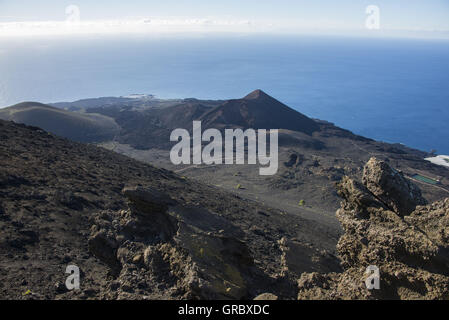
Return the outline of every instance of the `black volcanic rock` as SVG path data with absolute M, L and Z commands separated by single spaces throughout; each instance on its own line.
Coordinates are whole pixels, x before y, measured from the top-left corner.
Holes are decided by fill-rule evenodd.
M 315 131 L 319 131 L 319 126 L 315 121 L 292 109 L 260 90 L 256 90 L 241 99 L 230 100 L 204 114 L 201 118 L 204 127 L 211 128 L 239 127 L 243 128 L 264 129 L 286 129 L 311 134 Z
M 192 121 L 200 119 L 202 115 L 209 111 L 212 108 L 199 103 L 184 103 L 168 108 L 163 108 L 152 111 L 152 115 L 158 118 L 158 119 L 163 126 L 171 129 L 180 128 L 184 128 L 190 130 L 192 126 Z
M 152 148 L 169 149 L 173 144 L 169 139 L 171 131 L 177 128 L 181 128 L 191 131 L 193 120 L 202 121 L 203 129 L 212 128 L 222 129 L 229 128 L 278 129 L 287 129 L 308 135 L 320 129 L 319 125 L 313 120 L 290 108 L 260 90 L 256 90 L 241 99 L 222 101 L 215 101 L 187 99 L 178 101 L 172 105 L 157 105 L 153 107 L 120 105 L 89 109 L 88 112 L 97 112 L 114 119 L 121 129 L 116 138 L 117 142 L 130 145 L 137 149 L 148 149 Z M 322 149 L 318 141 L 299 140 L 293 139 L 292 143 L 304 143 L 314 149 Z M 279 138 L 282 144 L 285 139 L 285 134 L 281 134 Z
M 89 111 L 98 112 L 104 115 L 113 117 L 121 129 L 120 133 L 116 138 L 118 142 L 130 145 L 137 149 L 147 149 L 152 148 L 167 149 L 171 147 L 170 134 L 173 129 L 180 128 L 192 131 L 192 121 L 197 120 L 206 112 L 211 109 L 211 106 L 199 103 L 188 101 L 189 102 L 178 103 L 168 107 L 155 107 L 146 109 L 118 107 L 118 106 L 93 109 Z

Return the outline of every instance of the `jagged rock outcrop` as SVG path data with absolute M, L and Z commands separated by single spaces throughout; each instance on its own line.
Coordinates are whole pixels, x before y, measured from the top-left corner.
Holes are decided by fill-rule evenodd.
M 390 209 L 400 215 L 406 215 L 411 213 L 417 205 L 426 205 L 427 201 L 422 197 L 420 189 L 404 177 L 402 173 L 392 168 L 385 162 L 372 157 L 364 167 L 362 180 L 364 184 L 372 194 Z
M 111 272 L 116 278 L 111 284 L 108 298 L 142 298 L 139 294 L 139 287 L 147 293 L 166 295 L 170 291 L 173 297 L 180 297 L 192 299 L 240 299 L 249 297 L 249 285 L 260 273 L 255 267 L 248 248 L 240 239 L 244 237 L 242 231 L 221 217 L 202 208 L 181 206 L 169 197 L 154 190 L 137 187 L 124 189 L 123 194 L 127 197 L 129 209 L 118 212 L 102 212 L 95 216 L 89 243 L 90 250 L 111 268 Z
M 423 207 L 424 200 L 421 196 L 419 189 L 386 163 L 373 158 L 364 167 L 363 184 L 345 176 L 337 186 L 337 191 L 343 199 L 341 207 L 337 212 L 337 216 L 344 230 L 344 234 L 338 242 L 337 249 L 344 269 L 344 273 L 303 273 L 298 281 L 298 299 L 449 299 L 449 198 Z M 365 281 L 370 274 L 366 272 L 368 266 L 377 266 L 380 272 L 380 289 L 368 290 Z

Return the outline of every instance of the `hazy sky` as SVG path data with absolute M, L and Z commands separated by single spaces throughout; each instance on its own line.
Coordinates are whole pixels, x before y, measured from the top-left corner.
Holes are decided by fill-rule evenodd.
M 230 26 L 243 31 L 250 25 L 253 31 L 259 29 L 263 31 L 272 29 L 276 31 L 297 32 L 319 29 L 324 30 L 344 30 L 348 32 L 364 29 L 367 16 L 365 11 L 368 5 L 378 6 L 380 10 L 380 26 L 382 30 L 421 30 L 429 32 L 438 31 L 449 31 L 449 0 L 307 0 L 156 0 L 97 0 L 93 1 L 81 0 L 65 1 L 57 0 L 0 0 L 0 32 L 6 30 L 5 23 L 29 21 L 63 21 L 67 18 L 66 9 L 67 5 L 76 5 L 80 12 L 80 21 L 94 21 L 103 20 L 120 21 L 124 19 L 137 19 L 141 18 L 160 19 L 158 23 L 163 24 L 176 19 L 176 24 L 204 24 L 205 22 L 192 22 L 178 19 L 207 19 L 208 23 Z M 14 28 L 10 23 L 7 28 Z M 223 26 L 220 31 L 227 30 Z M 23 24 L 19 27 L 27 26 Z

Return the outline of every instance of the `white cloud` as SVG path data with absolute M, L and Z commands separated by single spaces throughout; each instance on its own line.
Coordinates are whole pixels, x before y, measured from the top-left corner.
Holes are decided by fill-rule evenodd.
M 252 21 L 246 20 L 221 20 L 202 18 L 147 18 L 143 19 L 105 20 L 72 22 L 66 21 L 36 21 L 14 22 L 6 22 L 0 23 L 0 36 L 7 37 L 46 35 L 94 34 L 138 33 L 190 32 L 200 31 L 203 32 L 248 32 L 258 30 Z
M 416 30 L 400 30 L 390 26 L 382 26 L 380 30 L 372 31 L 360 26 L 355 26 L 346 21 L 319 19 L 304 19 L 276 21 L 272 20 L 257 21 L 249 20 L 237 20 L 209 18 L 158 17 L 146 18 L 133 18 L 110 20 L 77 21 L 73 22 L 65 21 L 35 21 L 13 22 L 0 22 L 0 37 L 40 36 L 59 35 L 122 34 L 147 34 L 211 32 L 262 33 L 311 34 L 356 35 L 390 37 L 427 37 L 449 38 L 449 33 L 445 30 L 426 30 L 422 28 L 416 28 Z

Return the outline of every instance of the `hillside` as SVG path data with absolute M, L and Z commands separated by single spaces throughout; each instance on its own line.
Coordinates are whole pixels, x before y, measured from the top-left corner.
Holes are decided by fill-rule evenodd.
M 225 101 L 184 101 L 172 106 L 158 107 L 115 107 L 105 106 L 91 110 L 114 118 L 122 128 L 121 133 L 114 142 L 102 143 L 104 147 L 140 160 L 149 163 L 172 170 L 183 175 L 220 188 L 244 198 L 263 202 L 282 211 L 297 214 L 333 228 L 336 238 L 340 231 L 339 225 L 334 213 L 340 201 L 336 193 L 334 184 L 344 176 L 358 177 L 364 164 L 372 155 L 386 161 L 403 172 L 410 179 L 419 184 L 426 199 L 433 201 L 442 199 L 449 194 L 449 171 L 445 167 L 432 164 L 425 159 L 430 154 L 399 144 L 390 144 L 363 137 L 325 121 L 311 119 L 289 108 L 260 90 L 255 90 L 244 98 Z M 189 165 L 174 166 L 169 159 L 169 150 L 174 143 L 169 141 L 169 134 L 173 128 L 184 128 L 191 131 L 192 120 L 201 120 L 203 129 L 208 127 L 227 128 L 279 128 L 279 169 L 275 176 L 263 177 L 258 174 L 258 165 L 211 166 L 199 165 Z M 429 177 L 431 180 L 417 180 L 412 177 Z
M 290 108 L 260 90 L 255 90 L 242 99 L 230 100 L 202 115 L 200 119 L 202 121 L 205 128 L 222 128 L 235 126 L 235 127 L 259 129 L 284 129 L 311 134 L 315 131 L 319 130 L 317 123 L 313 120 Z
M 108 98 L 88 99 L 55 105 L 77 111 L 61 110 L 64 114 L 68 113 L 71 118 L 100 115 L 115 122 L 120 129 L 114 137 L 106 140 L 89 140 L 106 148 L 150 164 L 174 171 L 181 175 L 218 188 L 252 201 L 262 202 L 271 207 L 325 225 L 331 229 L 333 238 L 338 237 L 341 230 L 334 214 L 340 203 L 334 184 L 346 175 L 354 178 L 360 175 L 363 164 L 373 156 L 386 161 L 403 172 L 406 177 L 419 184 L 425 198 L 430 201 L 441 200 L 449 194 L 449 171 L 445 167 L 433 164 L 424 159 L 430 154 L 399 144 L 391 144 L 372 140 L 355 134 L 325 121 L 314 120 L 288 107 L 260 90 L 255 90 L 243 98 L 220 101 L 189 99 L 157 99 L 151 96 L 140 98 Z M 279 128 L 279 168 L 275 176 L 259 176 L 259 165 L 223 165 L 219 166 L 189 165 L 174 166 L 169 159 L 169 150 L 174 144 L 169 138 L 171 131 L 176 128 L 192 129 L 192 120 L 202 120 L 203 131 L 206 127 L 229 128 Z M 44 128 L 51 124 L 65 123 L 55 116 L 59 112 L 53 112 L 44 117 L 33 118 L 30 122 Z M 60 126 L 63 130 L 57 134 L 74 140 L 83 141 L 64 128 L 71 126 Z M 44 119 L 43 124 L 36 121 Z
M 172 172 L 154 167 L 104 149 L 59 138 L 38 128 L 0 121 L 0 287 L 0 299 L 123 298 L 141 299 L 220 298 L 252 298 L 268 289 L 283 298 L 294 298 L 296 294 L 294 281 L 303 272 L 324 272 L 339 271 L 338 260 L 334 257 L 336 239 L 326 227 L 267 206 L 179 176 Z M 63 284 L 66 278 L 65 267 L 73 263 L 82 269 L 81 291 L 67 292 Z M 289 249 L 302 253 L 288 259 L 282 258 Z M 278 243 L 283 238 L 291 240 L 287 247 Z
M 17 123 L 23 123 L 28 125 L 37 126 L 57 135 L 66 137 L 76 141 L 85 142 L 99 142 L 112 140 L 119 131 L 119 127 L 112 118 L 103 115 L 91 113 L 78 113 L 60 109 L 40 103 L 34 102 L 24 102 L 6 108 L 0 109 L 0 119 L 13 121 Z
M 57 137 L 40 129 L 0 120 L 0 299 L 251 299 L 265 292 L 283 299 L 447 299 L 449 268 L 447 229 L 449 210 L 448 198 L 429 205 L 422 195 L 421 190 L 401 173 L 382 160 L 371 158 L 361 170 L 363 177 L 355 179 L 345 176 L 337 185 L 338 195 L 344 199 L 336 214 L 345 232 L 337 243 L 332 230 L 323 225 L 226 192 L 91 145 L 81 144 Z M 68 265 L 77 265 L 82 271 L 80 290 L 68 291 L 64 284 L 67 274 L 63 273 Z M 368 291 L 365 285 L 366 265 L 377 265 L 381 271 L 381 290 Z

